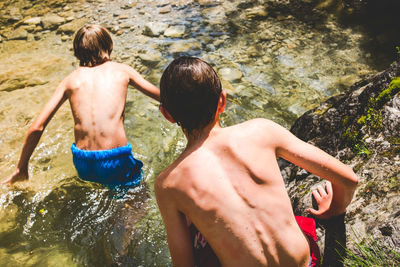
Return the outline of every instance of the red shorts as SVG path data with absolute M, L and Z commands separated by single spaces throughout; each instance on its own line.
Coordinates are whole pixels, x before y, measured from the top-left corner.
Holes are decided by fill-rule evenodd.
M 318 246 L 316 242 L 317 241 L 316 230 L 316 224 L 314 219 L 306 217 L 299 216 L 295 216 L 297 222 L 304 233 L 307 237 L 309 241 L 311 258 L 309 266 L 313 267 L 316 266 L 320 266 L 321 258 L 320 251 Z

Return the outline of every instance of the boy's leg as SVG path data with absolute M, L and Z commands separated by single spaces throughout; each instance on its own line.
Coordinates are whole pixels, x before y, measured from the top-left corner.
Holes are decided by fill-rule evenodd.
M 346 255 L 346 230 L 344 221 L 345 213 L 344 214 L 328 219 L 316 219 L 317 223 L 325 230 L 325 241 L 324 250 L 322 258 L 322 265 L 320 266 L 340 267 L 344 266 L 343 261 Z M 312 204 L 315 209 L 318 206 L 313 195 L 312 198 Z
M 322 266 L 340 267 L 344 266 L 343 261 L 346 255 L 346 230 L 344 220 L 345 214 L 344 214 L 325 220 L 318 220 L 319 223 L 324 227 L 325 231 L 325 244 L 324 249 Z

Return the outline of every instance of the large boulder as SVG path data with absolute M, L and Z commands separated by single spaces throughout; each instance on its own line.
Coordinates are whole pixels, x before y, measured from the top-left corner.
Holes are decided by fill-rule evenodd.
M 347 235 L 354 238 L 348 238 L 348 247 L 352 249 L 355 234 L 364 237 L 371 236 L 376 240 L 400 252 L 400 106 L 400 62 L 394 62 L 389 69 L 354 85 L 344 94 L 332 97 L 318 107 L 307 112 L 294 123 L 291 130 L 298 137 L 319 147 L 353 167 L 359 178 L 359 185 L 352 203 L 348 208 L 346 217 Z M 305 209 L 311 206 L 311 189 L 320 179 L 282 160 L 281 167 L 294 208 L 296 215 L 306 215 Z

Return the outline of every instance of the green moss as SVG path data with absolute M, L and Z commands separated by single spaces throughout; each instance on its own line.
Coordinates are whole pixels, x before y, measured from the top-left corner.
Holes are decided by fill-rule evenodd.
M 370 102 L 372 104 L 376 107 L 380 107 L 388 101 L 396 94 L 400 91 L 400 77 L 395 77 L 391 82 L 388 88 L 382 90 L 380 94 L 376 97 L 371 99 Z
M 363 140 L 365 133 L 370 135 L 375 131 L 381 129 L 383 126 L 383 120 L 382 109 L 383 105 L 391 99 L 395 95 L 400 91 L 400 77 L 395 77 L 390 83 L 388 87 L 383 89 L 376 97 L 371 97 L 368 102 L 365 114 L 360 114 L 356 124 L 349 125 L 350 123 L 350 117 L 348 116 L 344 117 L 342 123 L 343 127 L 348 127 L 342 137 L 355 154 L 370 157 L 372 153 L 371 152 L 368 147 Z M 399 140 L 393 141 L 397 143 L 400 141 L 400 137 Z
M 343 128 L 344 127 L 348 126 L 350 120 L 350 116 L 344 116 L 342 123 Z
M 358 119 L 357 123 L 361 125 L 363 125 L 367 122 L 366 121 L 367 116 L 363 115 Z
M 388 183 L 390 189 L 394 191 L 399 191 L 400 189 L 400 178 L 398 176 L 394 176 L 390 178 L 389 183 L 389 185 Z
M 326 106 L 328 107 L 321 107 L 321 106 L 317 108 L 314 112 L 315 114 L 322 115 L 328 110 L 329 110 L 330 107 L 331 109 L 331 105 Z

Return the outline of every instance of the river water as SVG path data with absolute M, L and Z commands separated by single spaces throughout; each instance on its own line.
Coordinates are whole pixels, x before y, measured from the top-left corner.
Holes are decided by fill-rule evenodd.
M 27 129 L 61 80 L 78 65 L 72 53 L 72 33 L 59 31 L 42 19 L 52 13 L 62 18 L 62 22 L 51 22 L 56 24 L 75 23 L 97 23 L 107 26 L 113 34 L 114 50 L 111 59 L 129 64 L 137 69 L 143 76 L 157 85 L 163 70 L 173 58 L 182 55 L 192 55 L 200 57 L 211 63 L 219 73 L 228 96 L 227 108 L 221 123 L 226 126 L 259 117 L 271 119 L 289 128 L 296 118 L 325 99 L 342 92 L 356 81 L 377 71 L 374 56 L 360 49 L 364 35 L 357 28 L 340 25 L 331 15 L 312 14 L 306 9 L 293 12 L 278 1 L 148 1 L 144 0 L 90 1 L 28 1 L 20 0 L 1 3 L 0 76 L 0 178 L 4 179 L 14 171 Z M 0 186 L 0 261 L 8 266 L 171 266 L 162 220 L 157 209 L 152 186 L 158 173 L 178 156 L 186 143 L 179 128 L 168 123 L 159 112 L 157 103 L 131 88 L 128 93 L 125 125 L 128 139 L 134 146 L 134 155 L 145 163 L 144 169 L 146 184 L 123 194 L 118 194 L 100 185 L 81 181 L 77 176 L 71 160 L 70 146 L 73 141 L 73 123 L 68 104 L 64 104 L 48 126 L 30 162 L 30 180 L 11 187 Z M 42 18 L 41 22 L 22 22 L 35 17 Z

